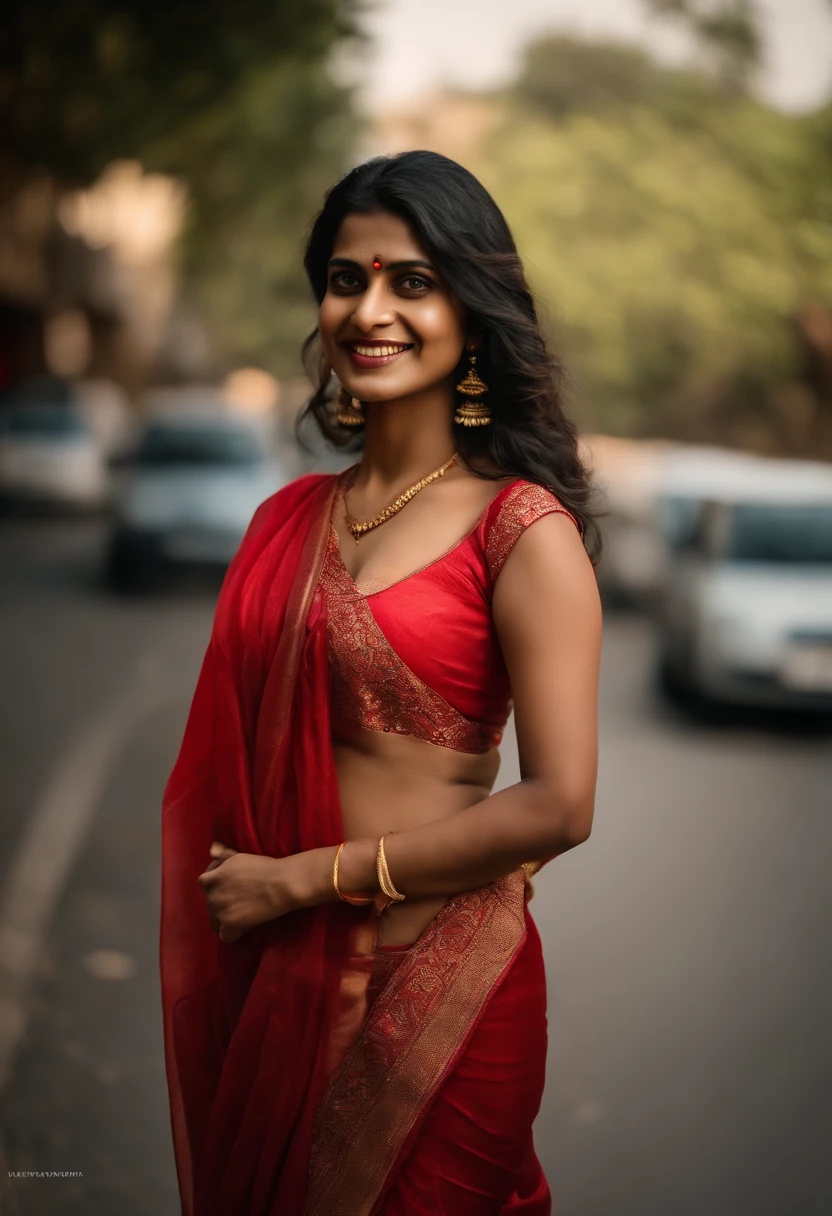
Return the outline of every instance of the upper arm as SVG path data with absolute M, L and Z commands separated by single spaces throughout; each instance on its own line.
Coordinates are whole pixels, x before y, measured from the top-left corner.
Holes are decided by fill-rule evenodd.
M 494 587 L 493 606 L 494 618 L 512 687 L 522 776 L 538 778 L 570 807 L 591 818 L 597 763 L 597 691 L 601 644 L 601 609 L 594 572 L 574 523 L 563 513 L 547 513 L 521 532 L 504 562 Z

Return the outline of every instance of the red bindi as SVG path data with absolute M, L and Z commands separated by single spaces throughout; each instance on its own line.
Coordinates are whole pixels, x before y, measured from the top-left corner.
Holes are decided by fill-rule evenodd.
M 380 258 L 375 257 L 372 263 L 372 266 L 375 271 L 379 271 L 382 267 L 382 263 Z

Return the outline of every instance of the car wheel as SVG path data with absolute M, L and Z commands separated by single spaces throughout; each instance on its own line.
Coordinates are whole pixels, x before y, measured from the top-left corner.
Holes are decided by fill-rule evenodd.
M 104 574 L 107 587 L 120 594 L 138 594 L 147 589 L 152 582 L 151 563 L 147 554 L 140 551 L 137 547 L 122 539 L 117 538 L 111 543 L 105 562 Z
M 660 655 L 656 670 L 656 682 L 658 690 L 666 700 L 677 706 L 687 706 L 694 695 L 694 691 L 689 680 L 682 673 L 677 664 L 673 662 L 669 655 L 665 652 Z

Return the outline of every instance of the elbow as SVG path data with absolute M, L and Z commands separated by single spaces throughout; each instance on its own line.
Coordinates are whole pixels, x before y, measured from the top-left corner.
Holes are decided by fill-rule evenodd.
M 556 793 L 551 792 L 541 800 L 542 818 L 543 822 L 544 848 L 548 850 L 547 856 L 553 856 L 567 851 L 587 841 L 591 834 L 594 810 L 594 791 L 588 794 L 584 791 L 576 791 L 573 795 L 566 794 L 561 790 Z
M 588 811 L 569 820 L 563 830 L 563 838 L 566 842 L 565 848 L 570 849 L 586 842 L 591 835 L 593 814 L 591 807 Z

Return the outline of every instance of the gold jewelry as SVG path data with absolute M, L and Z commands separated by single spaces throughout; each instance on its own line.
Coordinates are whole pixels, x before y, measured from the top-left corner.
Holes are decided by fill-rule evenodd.
M 374 903 L 376 897 L 374 895 L 366 896 L 349 895 L 342 892 L 339 885 L 338 876 L 340 857 L 346 842 L 342 842 L 339 846 L 335 856 L 333 868 L 333 883 L 335 891 L 341 900 L 355 906 L 362 906 Z
M 395 515 L 419 492 L 432 482 L 443 476 L 456 460 L 458 454 L 454 453 L 448 461 L 405 491 L 392 503 L 371 520 L 365 521 L 358 521 L 350 515 L 345 501 L 345 521 L 348 529 L 357 543 L 364 534 L 380 526 Z
M 377 857 L 377 874 L 380 888 L 384 894 L 391 902 L 403 902 L 406 897 L 398 892 L 391 878 L 388 867 L 384 847 L 384 834 L 379 841 Z
M 477 355 L 469 353 L 470 366 L 464 379 L 455 387 L 464 399 L 457 407 L 453 422 L 466 428 L 486 426 L 492 422 L 491 413 L 481 396 L 490 390 L 475 369 Z M 470 353 L 475 348 L 468 347 Z
M 357 398 L 352 397 L 343 386 L 337 394 L 338 411 L 336 415 L 336 420 L 340 426 L 349 429 L 355 429 L 365 426 L 365 420 L 361 408 L 361 403 Z
M 524 872 L 525 886 L 525 901 L 527 902 L 534 896 L 535 890 L 532 880 L 533 876 L 540 870 L 542 863 L 535 861 L 521 863 Z

